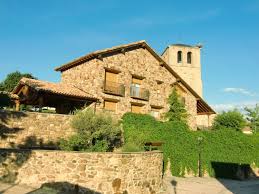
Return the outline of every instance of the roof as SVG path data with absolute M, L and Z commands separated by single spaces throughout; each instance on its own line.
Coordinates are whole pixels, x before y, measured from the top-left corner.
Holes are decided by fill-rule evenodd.
M 172 44 L 169 46 L 176 46 L 189 47 L 197 47 L 195 46 L 184 44 L 178 43 L 176 44 Z
M 80 89 L 75 86 L 62 83 L 55 83 L 44 81 L 27 78 L 23 77 L 19 82 L 15 89 L 14 89 L 12 93 L 15 94 L 17 94 L 21 88 L 22 86 L 26 85 L 38 91 L 38 92 L 41 91 L 65 96 L 78 98 L 85 99 L 96 99 L 94 96 L 81 89 Z
M 9 97 L 10 98 L 16 100 L 14 99 L 19 99 L 19 96 L 15 94 L 8 92 L 4 91 L 0 91 L 0 94 L 8 95 Z
M 141 40 L 141 41 L 134 42 L 129 44 L 125 44 L 113 47 L 100 50 L 95 51 L 83 56 L 76 59 L 72 61 L 62 65 L 56 68 L 55 67 L 55 71 L 61 71 L 61 72 L 66 70 L 70 68 L 80 64 L 86 61 L 90 60 L 94 58 L 98 58 L 100 55 L 108 53 L 117 51 L 121 51 L 124 47 L 124 49 L 130 49 L 128 48 L 138 46 L 142 44 L 146 44 L 145 40 Z
M 198 111 L 205 112 L 209 114 L 213 114 L 217 113 L 202 99 L 203 98 L 196 93 L 178 74 L 163 60 L 161 56 L 156 53 L 146 42 L 145 40 L 141 40 L 141 41 L 134 42 L 129 44 L 125 44 L 105 49 L 101 50 L 98 50 L 76 59 L 59 67 L 58 67 L 54 70 L 59 71 L 66 71 L 66 70 L 78 65 L 82 64 L 82 63 L 95 58 L 98 58 L 103 55 L 120 51 L 121 52 L 123 52 L 128 49 L 137 47 L 141 47 L 147 49 L 160 63 L 162 65 L 180 82 L 196 97 L 197 101 Z

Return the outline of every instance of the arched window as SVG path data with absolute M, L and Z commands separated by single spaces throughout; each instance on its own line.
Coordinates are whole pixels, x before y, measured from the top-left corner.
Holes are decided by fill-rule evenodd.
M 182 62 L 182 51 L 178 51 L 177 56 L 177 62 L 180 63 Z
M 187 63 L 190 64 L 192 63 L 192 52 L 188 52 L 187 55 Z

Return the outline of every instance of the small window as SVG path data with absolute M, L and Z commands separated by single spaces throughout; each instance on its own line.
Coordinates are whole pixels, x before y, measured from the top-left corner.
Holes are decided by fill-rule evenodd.
M 187 55 L 187 63 L 190 64 L 192 63 L 192 52 L 188 52 Z
M 131 108 L 131 112 L 136 113 L 142 113 L 142 106 L 140 105 L 133 105 L 132 103 Z
M 177 56 L 177 61 L 178 63 L 182 63 L 182 51 L 178 51 Z
M 104 109 L 107 110 L 116 112 L 117 104 L 117 102 L 114 102 L 105 100 L 104 103 Z
M 183 104 L 186 105 L 186 98 L 182 96 L 181 95 L 180 99 Z
M 151 108 L 150 115 L 154 117 L 155 118 L 159 119 L 160 117 L 160 109 L 156 108 Z

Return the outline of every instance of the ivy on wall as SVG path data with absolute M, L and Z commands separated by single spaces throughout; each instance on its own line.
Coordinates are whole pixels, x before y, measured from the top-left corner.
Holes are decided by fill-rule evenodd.
M 171 122 L 159 122 L 149 115 L 145 115 L 130 113 L 126 113 L 123 117 L 123 124 L 125 143 L 125 148 L 131 147 L 131 150 L 139 151 L 144 149 L 143 143 L 153 141 L 161 141 L 165 144 L 160 148 L 164 153 L 164 161 L 166 166 L 169 158 L 171 165 L 171 173 L 175 176 L 184 176 L 188 171 L 197 174 L 198 172 L 198 162 L 199 152 L 201 149 L 202 157 L 202 170 L 208 172 L 211 176 L 216 175 L 212 166 L 212 162 L 224 162 L 228 163 L 251 164 L 255 163 L 259 167 L 259 136 L 255 135 L 249 136 L 235 130 L 225 129 L 209 131 L 190 131 L 187 125 L 183 123 L 175 121 Z M 200 145 L 198 139 L 198 138 L 203 137 Z

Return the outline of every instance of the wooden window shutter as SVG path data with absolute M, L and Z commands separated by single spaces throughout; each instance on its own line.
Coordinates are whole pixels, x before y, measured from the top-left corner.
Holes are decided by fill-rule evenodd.
M 140 79 L 134 78 L 133 76 L 132 81 L 133 84 L 137 84 L 141 85 L 142 84 L 142 80 Z
M 116 73 L 111 72 L 107 71 L 106 72 L 106 76 L 105 74 L 106 78 L 106 82 L 115 82 L 116 83 L 117 82 L 118 74 Z
M 136 105 L 131 105 L 131 112 L 136 113 L 142 113 L 142 106 Z
M 116 111 L 116 109 L 117 103 L 115 102 L 108 101 L 104 101 L 104 108 L 105 110 Z

